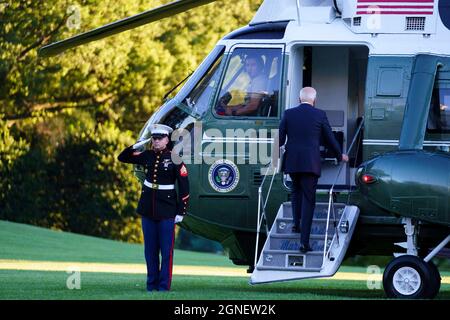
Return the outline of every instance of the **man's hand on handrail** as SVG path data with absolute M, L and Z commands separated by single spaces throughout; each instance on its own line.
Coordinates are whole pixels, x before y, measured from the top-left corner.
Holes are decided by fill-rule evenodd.
M 342 154 L 342 161 L 344 162 L 348 162 L 349 160 L 349 158 L 347 154 Z

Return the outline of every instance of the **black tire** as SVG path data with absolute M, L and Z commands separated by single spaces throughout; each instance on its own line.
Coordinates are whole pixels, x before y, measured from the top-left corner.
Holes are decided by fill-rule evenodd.
M 430 285 L 432 276 L 431 273 L 431 269 L 428 264 L 418 257 L 410 255 L 403 255 L 392 260 L 387 266 L 383 275 L 383 285 L 386 295 L 390 298 L 413 299 L 427 299 L 431 292 Z M 407 280 L 399 281 L 401 279 L 407 279 L 403 276 L 406 272 L 409 276 Z M 394 276 L 397 281 L 394 282 Z
M 434 299 L 439 292 L 441 284 L 441 277 L 438 269 L 436 265 L 430 260 L 428 263 L 428 267 L 430 272 L 431 277 L 430 282 L 428 287 L 428 291 L 426 295 L 426 298 L 430 299 Z

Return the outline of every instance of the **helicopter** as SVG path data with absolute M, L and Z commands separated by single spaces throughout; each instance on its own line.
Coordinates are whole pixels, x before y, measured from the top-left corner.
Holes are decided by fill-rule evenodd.
M 383 274 L 383 288 L 389 298 L 433 298 L 438 294 L 441 281 L 438 269 L 432 260 L 450 243 L 450 43 L 450 0 L 280 0 L 265 0 L 248 25 L 232 32 L 221 39 L 173 98 L 166 100 L 149 119 L 141 131 L 138 140 L 147 138 L 151 124 L 162 123 L 182 132 L 178 150 L 194 149 L 182 154 L 192 181 L 189 213 L 180 226 L 203 237 L 220 242 L 234 264 L 249 266 L 250 284 L 334 276 L 345 258 L 357 255 L 394 255 Z M 325 145 L 321 147 L 322 173 L 318 183 L 316 206 L 311 234 L 312 252 L 299 253 L 299 236 L 291 233 L 292 217 L 289 177 L 281 172 L 278 154 L 277 131 L 284 109 L 297 106 L 300 88 L 313 86 L 318 92 L 317 107 L 325 111 L 337 140 L 350 156 L 349 163 L 339 163 Z M 40 56 L 48 56 L 210 3 L 216 0 L 179 0 L 43 47 L 39 50 Z M 260 111 L 242 115 L 224 113 L 220 106 L 238 103 L 244 99 L 249 80 L 245 73 L 245 61 L 256 54 L 263 59 L 267 87 L 260 99 Z M 136 165 L 134 171 L 141 183 L 144 178 L 144 169 Z M 264 161 L 253 161 L 255 151 L 263 155 Z

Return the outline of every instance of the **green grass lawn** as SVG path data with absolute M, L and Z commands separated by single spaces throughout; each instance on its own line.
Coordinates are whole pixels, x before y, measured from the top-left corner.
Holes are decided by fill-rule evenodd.
M 364 282 L 358 281 L 308 280 L 252 286 L 248 284 L 248 279 L 239 277 L 182 276 L 174 276 L 171 291 L 167 293 L 161 293 L 157 292 L 147 293 L 145 289 L 145 275 L 97 273 L 81 273 L 81 290 L 69 290 L 66 286 L 67 274 L 63 272 L 23 271 L 10 271 L 0 270 L 0 280 L 1 284 L 0 299 L 150 299 L 154 300 L 159 299 L 167 300 L 180 299 L 227 300 L 231 299 L 258 300 L 269 300 L 286 299 L 290 300 L 303 299 L 379 299 L 384 297 L 384 293 L 380 290 L 367 290 Z
M 284 299 L 288 300 L 305 299 L 384 299 L 384 290 L 368 290 L 364 281 L 318 280 L 306 280 L 267 284 L 252 286 L 248 284 L 249 277 L 223 277 L 175 275 L 172 284 L 172 291 L 168 293 L 147 293 L 145 289 L 145 274 L 105 273 L 81 272 L 81 290 L 68 290 L 66 284 L 68 275 L 66 272 L 42 271 L 0 270 L 0 299 L 166 299 L 211 299 L 218 300 L 235 299 L 268 300 Z M 144 263 L 142 245 L 124 243 L 80 235 L 49 230 L 22 224 L 0 221 L 0 259 L 8 259 L 46 261 L 93 262 L 110 263 Z M 220 255 L 176 250 L 174 256 L 174 265 L 218 266 L 245 269 L 245 267 L 233 265 L 226 256 Z M 444 284 L 437 299 L 450 299 L 450 285 Z M 366 272 L 364 267 L 342 267 L 339 271 Z
M 13 259 L 47 261 L 62 261 L 126 263 L 145 263 L 143 252 L 143 245 L 139 244 L 132 244 L 65 232 L 56 231 L 38 227 L 4 221 L 0 221 L 0 259 Z M 230 267 L 234 266 L 230 260 L 222 255 L 177 250 L 174 256 L 174 264 L 195 265 L 222 266 Z

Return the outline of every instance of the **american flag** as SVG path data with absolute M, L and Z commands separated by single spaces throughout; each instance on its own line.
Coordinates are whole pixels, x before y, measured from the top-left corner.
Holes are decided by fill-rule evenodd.
M 360 15 L 370 14 L 391 15 L 432 15 L 434 6 L 434 0 L 376 0 L 378 1 L 370 0 L 357 0 L 357 14 Z

